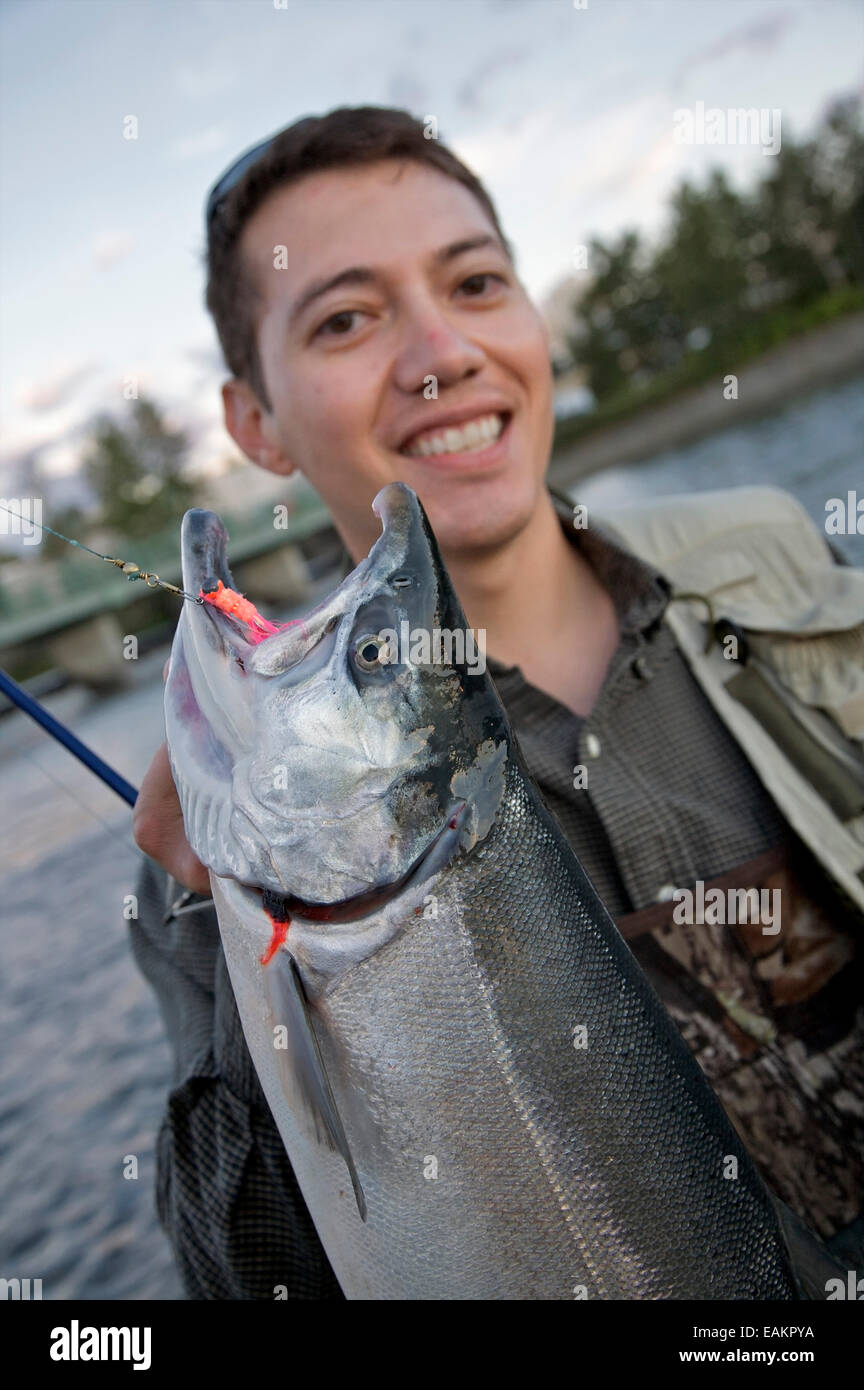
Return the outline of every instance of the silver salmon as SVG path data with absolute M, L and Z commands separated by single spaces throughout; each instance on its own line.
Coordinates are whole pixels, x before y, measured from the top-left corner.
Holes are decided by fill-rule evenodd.
M 341 1288 L 351 1299 L 790 1299 L 801 1295 L 771 1197 L 692 1055 L 650 986 L 529 778 L 490 676 L 442 635 L 466 633 L 466 622 L 423 509 L 411 489 L 394 482 L 374 499 L 383 535 L 336 591 L 302 620 L 283 627 L 249 617 L 250 605 L 185 604 L 176 632 L 165 693 L 167 742 L 190 845 L 208 867 L 224 950 L 248 1046 L 304 1197 Z M 183 588 L 209 597 L 234 590 L 220 518 L 196 508 L 182 525 Z M 429 634 L 415 649 L 387 634 Z

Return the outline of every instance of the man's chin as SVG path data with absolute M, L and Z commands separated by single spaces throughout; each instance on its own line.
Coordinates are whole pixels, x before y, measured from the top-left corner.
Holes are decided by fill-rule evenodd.
M 458 487 L 452 479 L 436 479 L 432 481 L 404 479 L 417 493 L 426 511 L 444 556 L 479 554 L 500 548 L 520 533 L 533 517 L 543 486 L 523 473 L 516 478 L 509 472 L 496 477 L 460 478 Z

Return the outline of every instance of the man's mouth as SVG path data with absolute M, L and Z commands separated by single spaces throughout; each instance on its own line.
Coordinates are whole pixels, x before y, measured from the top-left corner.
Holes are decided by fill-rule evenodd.
M 399 451 L 406 456 L 422 458 L 443 455 L 479 452 L 497 441 L 504 431 L 512 417 L 512 411 L 483 414 L 458 426 L 448 426 L 421 432 L 413 436 Z

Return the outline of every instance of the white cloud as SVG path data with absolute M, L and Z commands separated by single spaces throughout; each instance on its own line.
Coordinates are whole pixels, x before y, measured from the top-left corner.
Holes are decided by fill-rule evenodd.
M 663 173 L 671 180 L 677 149 L 671 142 L 672 123 L 668 100 L 658 93 L 649 93 L 599 111 L 575 111 L 569 102 L 536 108 L 506 130 L 494 125 L 458 141 L 458 152 L 491 189 L 506 232 L 516 244 L 519 271 L 529 292 L 537 299 L 571 264 L 573 248 L 594 233 L 608 232 L 613 224 L 650 225 L 658 217 L 666 190 Z
M 77 473 L 80 465 L 80 441 L 64 438 L 53 444 L 44 448 L 41 452 L 39 462 L 40 470 L 46 477 L 53 478 L 69 476 Z
M 98 237 L 93 247 L 93 259 L 97 270 L 104 270 L 124 259 L 131 253 L 135 246 L 135 239 L 128 232 L 120 231 L 106 231 Z
M 39 431 L 31 429 L 27 430 L 17 427 L 3 430 L 4 445 L 0 452 L 0 474 L 7 477 L 11 475 L 22 460 L 38 452 L 56 439 L 58 432 L 43 430 Z
M 494 52 L 485 52 L 480 60 L 470 68 L 467 75 L 460 81 L 456 94 L 457 103 L 465 109 L 474 110 L 482 105 L 482 89 L 499 74 L 514 67 L 519 67 L 530 61 L 531 54 L 521 47 L 509 46 Z
M 690 54 L 679 72 L 688 76 L 698 67 L 715 63 L 742 52 L 748 57 L 755 57 L 763 63 L 799 19 L 792 9 L 787 7 L 781 11 L 766 15 L 752 23 L 737 26 L 718 39 Z
M 39 381 L 26 381 L 19 384 L 15 393 L 17 402 L 26 409 L 36 413 L 49 412 L 67 404 L 80 385 L 93 375 L 96 368 L 94 364 L 88 363 L 68 367 L 59 371 L 52 377 L 45 378 Z
M 217 153 L 226 149 L 228 140 L 226 128 L 221 125 L 214 125 L 178 139 L 168 146 L 166 154 L 169 159 L 180 161 L 191 160 Z
M 202 58 L 199 62 L 181 64 L 175 69 L 174 76 L 175 86 L 180 95 L 195 100 L 205 100 L 224 93 L 237 84 L 238 74 L 230 65 L 219 60 L 206 59 Z

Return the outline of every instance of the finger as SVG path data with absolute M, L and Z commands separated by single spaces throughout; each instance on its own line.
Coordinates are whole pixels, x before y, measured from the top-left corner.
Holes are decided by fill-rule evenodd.
M 188 846 L 183 851 L 173 876 L 186 887 L 192 891 L 203 896 L 211 896 L 211 888 L 209 872 Z
M 197 857 L 186 839 L 181 807 L 171 771 L 166 745 L 164 742 L 156 752 L 141 784 L 133 815 L 133 834 L 139 848 L 192 891 L 210 896 L 209 872 Z

